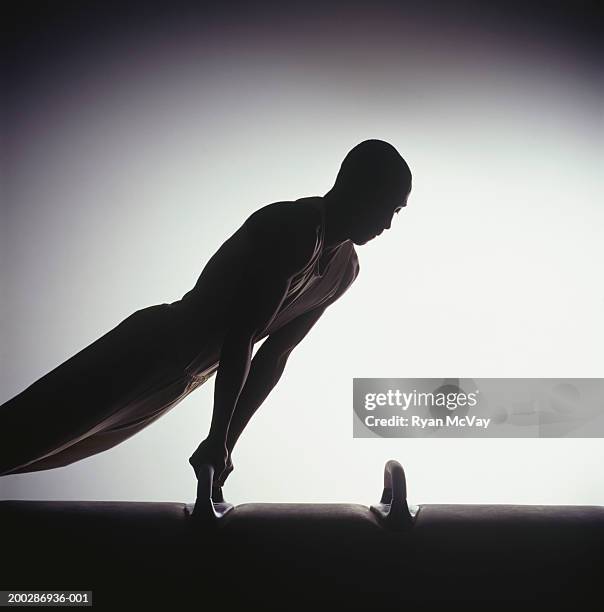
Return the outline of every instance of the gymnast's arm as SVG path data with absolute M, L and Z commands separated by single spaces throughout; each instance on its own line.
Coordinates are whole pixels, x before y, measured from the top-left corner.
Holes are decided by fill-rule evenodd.
M 250 371 L 238 400 L 228 428 L 227 441 L 227 449 L 230 454 L 240 435 L 250 419 L 275 386 L 281 377 L 290 354 L 295 347 L 307 334 L 323 314 L 328 305 L 326 304 L 309 311 L 297 317 L 269 336 L 257 351 L 251 363 Z
M 279 381 L 291 352 L 305 337 L 324 313 L 328 306 L 337 301 L 356 279 L 359 269 L 358 261 L 355 256 L 336 293 L 324 303 L 293 319 L 268 337 L 258 350 L 252 361 L 251 369 L 237 403 L 229 425 L 227 440 L 227 448 L 230 454 L 240 435 L 253 415 Z
M 283 225 L 270 236 L 270 241 L 255 246 L 247 262 L 242 262 L 246 267 L 246 276 L 240 293 L 233 302 L 229 314 L 230 325 L 223 342 L 219 360 L 219 366 L 215 381 L 214 402 L 211 426 L 207 439 L 202 443 L 214 450 L 218 457 L 227 456 L 227 433 L 233 412 L 250 370 L 253 342 L 270 324 L 276 315 L 286 295 L 292 278 L 310 259 L 314 251 L 316 238 L 311 229 L 293 218 L 291 225 Z

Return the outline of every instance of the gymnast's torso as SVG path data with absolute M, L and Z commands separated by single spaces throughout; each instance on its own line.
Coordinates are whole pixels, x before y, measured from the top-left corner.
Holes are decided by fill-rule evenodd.
M 188 377 L 206 379 L 217 369 L 223 339 L 231 323 L 230 308 L 235 300 L 253 300 L 255 295 L 242 295 L 241 291 L 247 270 L 246 265 L 254 255 L 254 251 L 261 239 L 255 229 L 253 215 L 271 214 L 270 208 L 289 206 L 305 207 L 314 220 L 316 239 L 313 255 L 304 268 L 292 277 L 288 291 L 276 315 L 267 327 L 254 338 L 254 343 L 269 335 L 293 319 L 333 298 L 353 280 L 358 266 L 358 259 L 351 240 L 344 241 L 338 248 L 328 252 L 324 244 L 325 222 L 323 209 L 320 204 L 321 197 L 308 197 L 289 202 L 276 202 L 256 211 L 224 242 L 207 263 L 193 288 L 180 299 L 169 304 L 174 322 L 171 331 L 175 335 L 167 341 L 173 348 L 175 358 Z

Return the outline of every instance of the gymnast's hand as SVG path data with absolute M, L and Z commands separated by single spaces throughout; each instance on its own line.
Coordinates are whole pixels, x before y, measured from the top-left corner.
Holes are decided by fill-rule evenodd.
M 205 439 L 198 447 L 189 459 L 189 463 L 193 468 L 198 481 L 200 467 L 205 464 L 211 464 L 214 468 L 213 487 L 220 486 L 233 468 L 228 449 L 223 444 L 216 444 Z
M 232 460 L 230 453 L 229 452 L 224 470 L 221 473 L 215 472 L 213 483 L 213 488 L 218 488 L 223 486 L 227 478 L 233 470 L 234 468 Z

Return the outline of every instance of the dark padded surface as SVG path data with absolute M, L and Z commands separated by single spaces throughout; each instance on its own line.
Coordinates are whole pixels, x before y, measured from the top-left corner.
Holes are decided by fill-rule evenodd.
M 595 596 L 603 569 L 601 557 L 604 550 L 604 508 L 599 506 L 422 505 L 413 528 L 399 535 L 385 530 L 366 506 L 359 504 L 241 504 L 225 517 L 217 529 L 211 530 L 196 524 L 183 503 L 84 501 L 9 501 L 0 502 L 0 532 L 4 543 L 2 587 L 57 588 L 85 588 L 94 590 L 95 606 L 113 608 L 120 602 L 161 601 L 172 604 L 180 598 L 205 600 L 211 592 L 228 606 L 301 607 L 320 609 L 328 604 L 383 605 L 410 600 L 493 599 L 538 600 L 544 602 L 575 601 Z

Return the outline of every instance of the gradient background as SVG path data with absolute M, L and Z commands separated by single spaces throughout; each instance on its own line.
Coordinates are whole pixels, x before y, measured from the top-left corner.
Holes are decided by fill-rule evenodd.
M 9 42 L 2 153 L 3 183 L 1 230 L 1 357 L 0 402 L 4 402 L 142 307 L 176 300 L 192 287 L 207 260 L 252 211 L 273 201 L 323 194 L 331 187 L 345 153 L 364 138 L 381 138 L 395 145 L 413 170 L 413 189 L 408 206 L 381 237 L 357 249 L 361 266 L 359 280 L 325 315 L 291 357 L 281 381 L 252 420 L 233 455 L 235 469 L 224 492 L 229 501 L 377 502 L 380 494 L 384 461 L 396 457 L 407 470 L 410 500 L 415 503 L 502 503 L 603 504 L 602 440 L 578 439 L 352 439 L 352 377 L 603 377 L 604 321 L 602 167 L 602 86 L 596 2 L 505 2 L 353 2 L 312 5 L 229 3 L 229 9 L 186 4 L 38 3 L 20 2 Z M 62 469 L 0 478 L 1 498 L 194 501 L 195 479 L 187 459 L 209 430 L 214 378 L 162 418 L 120 446 Z

